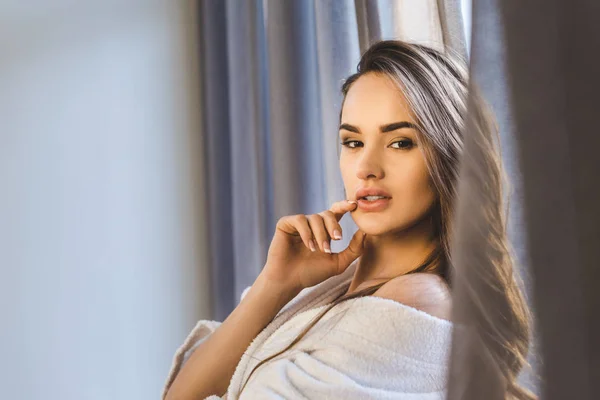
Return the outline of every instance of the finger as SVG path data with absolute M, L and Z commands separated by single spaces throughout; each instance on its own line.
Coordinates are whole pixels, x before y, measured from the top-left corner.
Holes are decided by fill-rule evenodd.
M 362 254 L 364 247 L 364 240 L 366 236 L 364 232 L 359 229 L 355 233 L 352 238 L 347 248 L 341 252 L 337 254 L 338 262 L 338 274 L 346 270 L 351 263 L 355 260 Z
M 324 221 L 320 214 L 312 214 L 308 216 L 308 221 L 314 237 L 316 238 L 317 244 L 320 250 L 327 253 L 331 253 L 330 244 L 330 237 L 325 227 Z
M 322 216 L 324 221 L 325 225 L 330 237 L 336 240 L 342 239 L 342 229 L 336 218 L 334 213 L 330 210 L 326 210 L 318 214 Z
M 298 215 L 282 217 L 277 223 L 276 227 L 286 233 L 293 235 L 299 235 L 307 248 L 314 252 L 317 248 L 313 239 L 312 231 L 310 227 L 307 219 L 305 215 L 300 214 Z
M 333 203 L 329 210 L 333 213 L 338 222 L 346 212 L 353 211 L 357 208 L 357 202 L 353 200 L 344 200 L 337 202 Z

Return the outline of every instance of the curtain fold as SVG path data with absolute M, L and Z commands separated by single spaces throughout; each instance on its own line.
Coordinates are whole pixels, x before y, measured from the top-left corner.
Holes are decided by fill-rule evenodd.
M 381 22 L 379 16 L 379 10 L 378 1 L 374 0 L 355 0 L 356 17 L 360 51 L 361 55 L 370 45 L 372 43 L 378 40 L 382 37 L 381 26 Z
M 230 178 L 217 184 L 231 186 L 231 209 L 226 211 L 231 215 L 231 240 L 215 248 L 233 255 L 233 263 L 229 265 L 213 264 L 213 270 L 226 268 L 231 269 L 232 279 L 222 283 L 234 289 L 235 297 L 227 296 L 227 302 L 238 299 L 243 289 L 253 282 L 262 265 L 269 243 L 267 242 L 268 230 L 274 223 L 271 218 L 273 194 L 270 145 L 272 140 L 269 136 L 271 102 L 269 98 L 269 81 L 268 77 L 270 66 L 265 56 L 268 52 L 264 29 L 264 14 L 259 2 L 229 0 L 225 2 L 226 13 L 227 63 L 221 67 L 227 70 L 228 109 L 229 129 L 212 133 L 216 135 L 228 136 L 230 141 L 229 154 Z M 220 321 L 230 312 L 232 305 L 228 303 L 219 316 Z M 222 298 L 218 291 L 215 297 L 219 303 Z
M 202 130 L 205 166 L 206 203 L 208 208 L 206 225 L 209 239 L 208 244 L 212 285 L 212 307 L 214 316 L 221 318 L 230 314 L 236 294 L 234 284 L 234 253 L 231 249 L 233 220 L 232 208 L 233 204 L 230 149 L 232 140 L 229 134 L 229 86 L 227 66 L 227 60 L 226 10 L 224 2 L 201 1 L 198 8 L 199 22 L 200 71 Z
M 595 177 L 600 169 L 600 158 L 596 154 L 600 141 L 595 124 L 600 86 L 600 77 L 597 71 L 600 29 L 597 23 L 600 7 L 598 2 L 582 0 L 568 2 L 559 0 L 520 2 L 513 0 L 474 0 L 471 69 L 472 85 L 478 85 L 500 120 L 503 154 L 514 189 L 509 230 L 517 255 L 519 269 L 535 319 L 533 348 L 529 360 L 537 371 L 521 374 L 521 382 L 545 399 L 598 399 L 594 386 L 600 374 L 599 348 L 600 326 L 597 315 L 600 298 L 596 286 L 600 280 L 598 261 L 600 257 L 600 185 Z M 506 398 L 501 377 L 491 363 L 485 363 L 485 350 L 478 344 L 476 335 L 458 335 L 454 341 L 449 399 Z M 478 291 L 475 278 L 478 241 L 469 242 L 469 230 L 465 229 L 457 235 L 464 241 L 457 252 L 463 262 L 457 268 L 460 282 L 455 289 L 454 305 L 465 322 L 470 322 L 469 303 Z M 473 169 L 477 154 L 469 144 L 477 128 L 469 112 L 465 148 L 466 170 Z M 467 175 L 461 193 L 461 203 L 477 202 L 477 193 Z M 470 223 L 475 225 L 474 216 L 469 215 Z
M 460 239 L 454 250 L 457 258 L 454 306 L 458 311 L 455 316 L 461 323 L 474 328 L 469 332 L 457 332 L 454 337 L 452 362 L 448 399 L 504 398 L 505 390 L 500 371 L 488 357 L 485 347 L 476 334 L 476 311 L 471 308 L 480 293 L 484 297 L 486 288 L 478 279 L 478 251 L 493 251 L 493 249 L 485 249 L 486 243 L 485 226 L 476 226 L 484 223 L 485 217 L 472 212 L 486 200 L 480 196 L 483 183 L 477 181 L 477 176 L 468 172 L 480 169 L 478 149 L 475 143 L 480 134 L 469 110 L 465 132 L 465 151 L 461 176 L 462 184 L 457 202 L 457 208 L 464 207 L 467 213 L 462 218 L 469 218 L 469 223 L 463 223 L 457 235 Z M 506 62 L 507 53 L 505 35 L 505 30 L 510 28 L 501 17 L 498 0 L 478 0 L 473 3 L 472 33 L 470 57 L 470 87 L 477 87 L 481 95 L 490 106 L 499 124 L 501 158 L 509 180 L 505 196 L 508 207 L 508 235 L 515 259 L 514 269 L 535 318 L 537 311 L 532 299 L 532 277 L 528 250 L 526 214 L 523 208 L 523 177 L 518 163 L 517 134 L 514 123 L 514 115 L 510 95 L 510 83 Z M 532 325 L 533 335 L 528 358 L 531 368 L 524 368 L 519 377 L 519 383 L 538 394 L 540 382 L 538 375 L 541 358 L 537 331 L 534 320 Z
M 541 394 L 544 399 L 590 399 L 599 397 L 596 385 L 600 376 L 600 323 L 597 316 L 600 302 L 597 286 L 600 279 L 598 264 L 600 257 L 600 184 L 596 176 L 600 170 L 600 158 L 597 153 L 600 143 L 596 122 L 599 104 L 600 78 L 597 67 L 600 47 L 600 27 L 597 22 L 600 14 L 600 2 L 586 0 L 562 1 L 557 0 L 521 2 L 510 0 L 498 3 L 497 10 L 505 22 L 506 62 L 510 85 L 510 99 L 514 115 L 518 159 L 523 178 L 524 208 L 527 219 L 526 231 L 531 263 L 534 302 L 543 357 Z
M 461 8 L 461 4 L 459 0 L 437 0 L 437 7 L 439 15 L 440 27 L 440 33 L 442 36 L 445 48 L 450 48 L 458 52 L 466 59 L 466 52 L 467 54 L 465 33 Z

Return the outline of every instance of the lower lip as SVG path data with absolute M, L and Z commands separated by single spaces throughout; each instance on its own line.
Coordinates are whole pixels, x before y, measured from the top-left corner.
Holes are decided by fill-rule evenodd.
M 384 199 L 379 199 L 374 201 L 370 201 L 362 199 L 358 200 L 358 206 L 362 211 L 369 212 L 373 212 L 382 211 L 388 208 L 391 198 L 386 198 Z

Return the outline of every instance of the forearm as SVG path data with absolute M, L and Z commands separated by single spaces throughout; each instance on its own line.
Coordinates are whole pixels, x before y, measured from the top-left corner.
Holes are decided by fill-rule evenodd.
M 242 301 L 206 341 L 200 344 L 180 370 L 166 396 L 167 400 L 203 399 L 208 396 L 214 394 L 221 395 L 225 393 L 238 363 L 242 355 L 252 341 L 289 301 L 297 295 L 300 291 L 271 281 L 260 275 L 256 280 Z

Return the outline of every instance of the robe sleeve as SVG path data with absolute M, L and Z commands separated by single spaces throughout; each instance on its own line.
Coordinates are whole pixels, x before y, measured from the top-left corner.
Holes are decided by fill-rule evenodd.
M 182 345 L 176 350 L 169 373 L 163 388 L 162 397 L 160 397 L 164 400 L 169 389 L 178 373 L 198 346 L 210 337 L 210 335 L 223 323 L 212 320 L 199 320 L 184 341 Z M 204 400 L 214 400 L 221 399 L 221 397 L 215 395 L 211 395 Z M 239 303 L 245 296 L 250 288 L 250 285 L 242 292 Z

